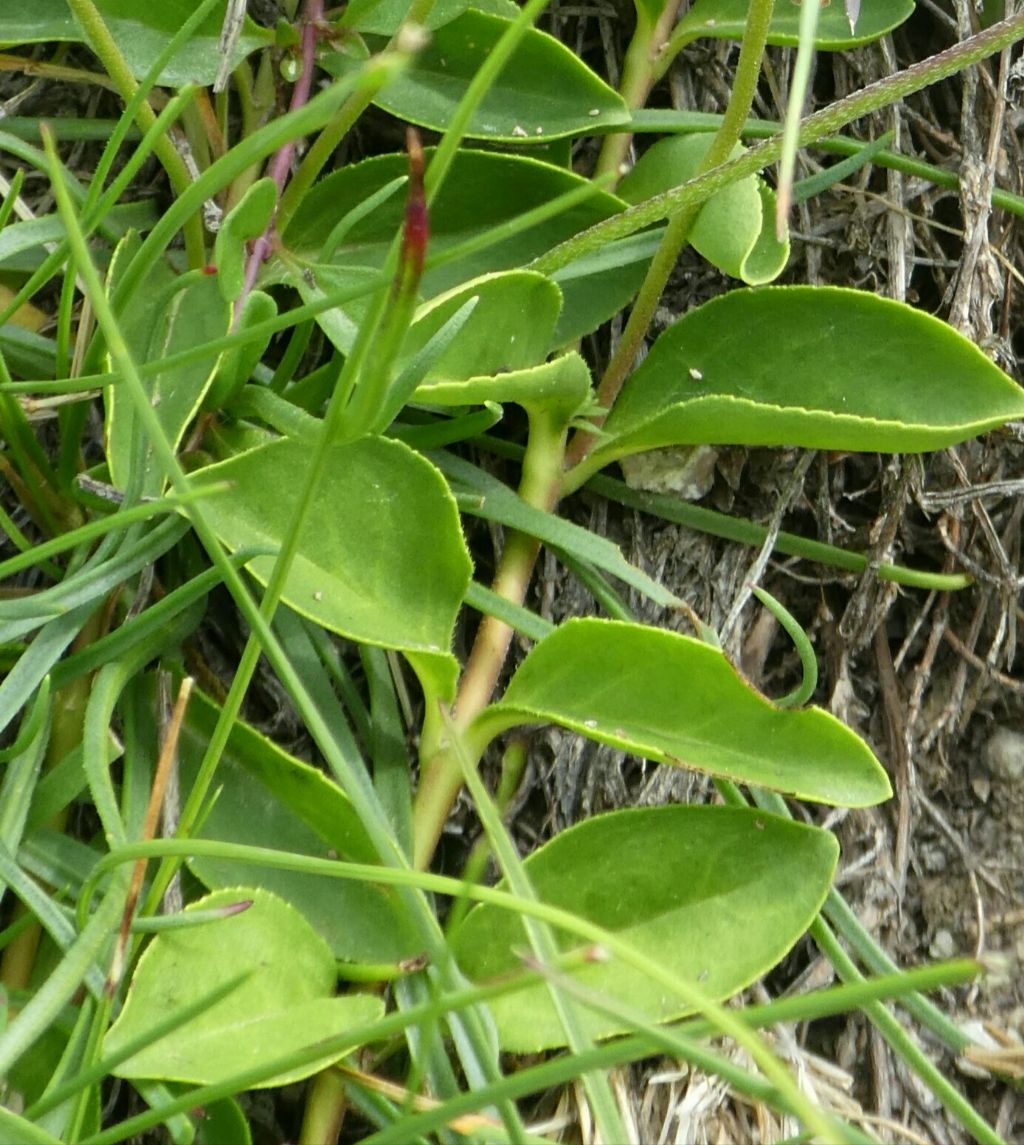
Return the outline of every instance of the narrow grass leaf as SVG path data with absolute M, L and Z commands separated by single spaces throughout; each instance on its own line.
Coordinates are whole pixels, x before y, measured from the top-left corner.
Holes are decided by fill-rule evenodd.
M 322 772 L 286 753 L 249 726 L 237 720 L 217 769 L 218 794 L 196 837 L 258 846 L 269 842 L 296 855 L 329 856 L 373 862 L 377 855 L 348 799 Z M 335 958 L 358 962 L 397 961 L 418 951 L 417 938 L 392 890 L 358 881 L 338 886 L 314 875 L 199 855 L 190 862 L 191 871 L 209 888 L 216 889 L 240 885 L 261 886 L 301 911 L 329 945 Z M 180 780 L 187 790 L 195 778 L 219 710 L 199 694 L 190 706 L 180 744 Z

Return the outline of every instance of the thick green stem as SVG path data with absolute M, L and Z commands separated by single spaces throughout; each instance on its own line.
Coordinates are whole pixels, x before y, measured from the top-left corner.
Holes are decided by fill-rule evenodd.
M 602 378 L 597 393 L 598 402 L 604 409 L 611 409 L 649 328 L 662 294 L 700 208 L 700 204 L 694 203 L 685 206 L 672 217 L 634 303 L 626 328 Z M 701 164 L 701 174 L 710 171 L 726 161 L 739 139 L 753 102 L 775 0 L 751 0 L 750 10 L 737 67 L 734 88 L 721 124 Z M 573 440 L 567 459 L 570 464 L 576 464 L 591 450 L 597 438 L 592 434 L 581 430 Z M 594 424 L 599 426 L 605 420 L 599 417 Z
M 124 101 L 128 103 L 138 89 L 138 85 L 116 41 L 110 32 L 92 0 L 67 0 L 75 17 L 88 36 L 90 45 L 97 54 Z M 176 195 L 180 195 L 192 182 L 185 164 L 168 137 L 161 135 L 154 141 L 153 149 L 167 173 Z M 189 265 L 194 268 L 201 267 L 205 261 L 205 247 L 202 224 L 198 213 L 193 213 L 186 222 L 183 229 Z M 136 122 L 143 133 L 149 130 L 157 119 L 148 102 L 142 101 L 138 106 L 135 117 Z

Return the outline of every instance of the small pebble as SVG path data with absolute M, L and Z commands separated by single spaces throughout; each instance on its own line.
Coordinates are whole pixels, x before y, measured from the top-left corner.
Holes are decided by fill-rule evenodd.
M 993 775 L 1006 781 L 1015 782 L 1024 777 L 1024 735 L 1005 727 L 998 727 L 986 744 L 985 753 Z
M 951 959 L 956 952 L 956 943 L 950 931 L 945 928 L 939 928 L 936 933 L 929 947 L 929 952 L 932 957 L 939 959 Z

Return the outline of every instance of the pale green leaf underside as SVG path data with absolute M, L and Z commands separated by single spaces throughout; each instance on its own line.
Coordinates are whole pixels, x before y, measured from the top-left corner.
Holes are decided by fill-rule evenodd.
M 137 360 L 150 361 L 197 348 L 228 333 L 230 311 L 214 277 L 202 277 L 187 284 L 167 299 L 164 311 L 158 311 L 148 346 Z M 143 469 L 141 492 L 156 496 L 163 487 L 165 475 L 151 448 L 145 440 L 130 393 L 123 387 L 116 384 L 107 388 L 107 452 L 111 476 L 116 486 L 126 488 L 137 465 Z M 145 377 L 143 387 L 169 444 L 176 449 L 200 406 L 214 378 L 219 355 L 213 354 L 204 359 Z M 146 307 L 143 298 L 125 310 L 128 315 Z M 133 340 L 132 332 L 125 332 L 130 345 Z
M 351 1028 L 380 1018 L 384 1002 L 370 995 L 334 996 L 336 975 L 333 954 L 300 913 L 283 900 L 257 887 L 218 890 L 186 908 L 187 913 L 252 899 L 252 906 L 241 914 L 190 928 L 171 930 L 157 936 L 139 960 L 123 1011 L 104 1041 L 104 1053 L 110 1055 L 168 1016 L 247 970 L 253 973 L 235 990 L 180 1028 L 120 1064 L 114 1072 L 121 1077 L 158 1079 L 211 1085 Z M 278 1086 L 313 1074 L 336 1058 L 336 1054 L 261 1081 L 260 1086 Z
M 781 959 L 811 923 L 830 885 L 839 849 L 833 836 L 824 831 L 746 809 L 672 806 L 625 810 L 594 817 L 558 835 L 525 861 L 525 871 L 540 899 L 610 930 L 672 973 L 699 986 L 707 996 L 719 1000 L 743 988 Z M 512 913 L 485 904 L 473 910 L 453 940 L 463 970 L 476 981 L 485 980 L 522 968 L 516 952 L 530 947 L 520 919 Z M 564 1033 L 544 984 L 489 1002 L 504 1049 L 532 1053 L 564 1044 Z M 667 990 L 615 957 L 609 962 L 589 965 L 573 974 L 588 990 L 601 992 L 661 1022 L 684 1014 L 687 1006 Z M 579 1007 L 586 1032 L 594 1038 L 625 1032 L 622 1021 Z M 578 939 L 563 934 L 560 945 L 568 950 L 581 944 Z
M 663 333 L 627 383 L 604 428 L 610 439 L 594 452 L 593 463 L 648 449 L 677 444 L 785 445 L 834 450 L 914 452 L 942 448 L 1024 415 L 1024 392 L 972 344 L 941 321 L 902 304 L 860 291 L 828 287 L 772 287 L 734 291 L 690 312 Z
M 578 353 L 572 352 L 537 366 L 486 376 L 471 377 L 463 381 L 437 381 L 424 384 L 415 393 L 416 401 L 443 406 L 461 406 L 489 402 L 514 402 L 528 409 L 551 409 L 556 406 L 574 414 L 586 400 L 591 388 L 591 377 L 588 365 Z
M 902 24 L 914 11 L 914 0 L 862 0 L 855 30 L 851 31 L 842 0 L 834 0 L 819 13 L 815 46 L 820 50 L 842 50 L 873 41 Z M 743 37 L 750 0 L 697 0 L 682 19 L 679 26 L 699 36 L 739 39 Z M 800 7 L 785 0 L 775 4 L 768 37 L 769 44 L 794 47 L 798 42 Z
M 473 727 L 484 740 L 513 725 L 544 722 L 559 724 L 588 737 L 650 759 L 784 792 L 809 800 L 837 805 L 869 806 L 892 796 L 888 777 L 866 744 L 847 727 L 821 709 L 782 710 L 743 681 L 719 650 L 688 637 L 646 626 L 590 618 L 569 620 L 535 646 L 517 670 L 500 701 L 483 712 Z
M 784 269 L 789 253 L 789 235 L 780 243 L 775 236 L 775 194 L 758 175 L 747 177 L 720 190 L 702 206 L 688 236 L 688 241 L 701 255 L 724 272 L 751 285 L 759 285 L 772 281 Z M 630 203 L 638 203 L 682 184 L 699 174 L 701 163 L 711 143 L 711 138 L 694 135 L 670 137 L 655 143 L 640 159 L 618 188 L 620 195 Z M 733 149 L 732 158 L 742 155 L 746 149 L 739 145 Z

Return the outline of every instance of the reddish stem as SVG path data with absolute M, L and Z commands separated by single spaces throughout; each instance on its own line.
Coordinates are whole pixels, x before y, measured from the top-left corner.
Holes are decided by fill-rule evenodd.
M 323 22 L 324 0 L 305 0 L 302 21 L 301 46 L 301 70 L 292 90 L 288 111 L 298 110 L 308 102 L 311 92 L 319 29 Z M 263 234 L 252 242 L 247 263 L 243 290 L 235 305 L 232 329 L 236 328 L 246 299 L 253 289 L 261 266 L 272 253 L 276 219 L 276 210 Z M 288 179 L 296 146 L 296 140 L 290 140 L 273 155 L 266 172 L 276 183 L 279 197 Z

